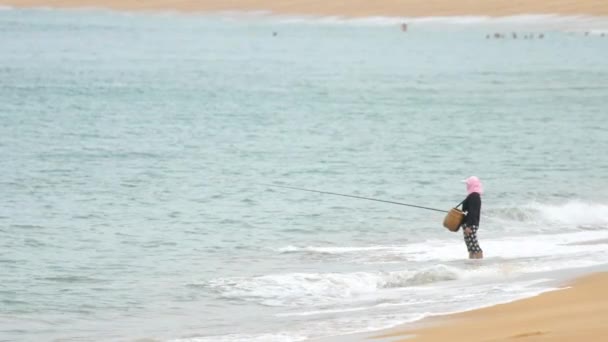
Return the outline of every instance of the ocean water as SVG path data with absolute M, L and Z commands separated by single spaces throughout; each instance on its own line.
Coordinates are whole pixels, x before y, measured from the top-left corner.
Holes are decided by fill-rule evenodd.
M 207 15 L 119 13 L 101 10 L 0 9 L 0 341 L 299 341 L 384 328 L 430 316 L 510 301 L 546 291 L 570 269 L 602 265 L 608 261 L 608 18 L 529 16 L 494 19 L 477 17 L 409 19 L 409 32 L 400 32 L 401 19 L 371 18 L 353 20 L 229 13 Z M 270 187 L 262 184 L 280 184 L 409 203 L 447 210 L 465 197 L 463 178 L 479 175 L 485 187 L 479 239 L 487 259 L 469 262 L 461 234 L 442 228 L 443 213 L 375 202 Z M 517 33 L 518 39 L 485 39 L 496 32 Z

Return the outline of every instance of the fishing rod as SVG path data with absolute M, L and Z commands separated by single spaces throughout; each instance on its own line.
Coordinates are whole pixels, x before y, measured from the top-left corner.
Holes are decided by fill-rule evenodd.
M 273 187 L 283 188 L 304 191 L 316 193 L 333 195 L 366 200 L 374 201 L 393 204 L 411 207 L 428 210 L 440 212 L 444 213 L 448 213 L 448 211 L 444 210 L 415 205 L 385 200 L 365 197 L 359 196 L 349 195 L 331 192 L 315 190 L 308 189 L 289 186 L 278 185 L 270 184 L 259 184 L 261 185 Z

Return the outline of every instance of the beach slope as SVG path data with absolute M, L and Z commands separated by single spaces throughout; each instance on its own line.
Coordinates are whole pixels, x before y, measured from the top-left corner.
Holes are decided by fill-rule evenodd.
M 426 342 L 465 341 L 470 342 L 493 341 L 549 341 L 553 342 L 608 341 L 608 273 L 597 273 L 579 279 L 565 289 L 545 293 L 538 296 L 514 302 L 445 317 L 431 319 L 424 327 L 412 330 L 404 329 L 395 329 L 391 332 L 378 336 L 381 340 L 396 341 Z
M 524 1 L 502 0 L 466 0 L 462 1 L 442 0 L 356 0 L 336 1 L 298 0 L 285 1 L 273 0 L 186 0 L 182 1 L 160 0 L 137 1 L 129 0 L 0 0 L 0 4 L 19 7 L 58 7 L 62 8 L 99 7 L 123 10 L 174 10 L 191 12 L 226 11 L 270 11 L 281 14 L 325 15 L 351 17 L 379 16 L 406 17 L 435 16 L 463 16 L 467 15 L 486 16 L 506 16 L 526 14 L 594 15 L 608 15 L 608 0 L 538 0 Z

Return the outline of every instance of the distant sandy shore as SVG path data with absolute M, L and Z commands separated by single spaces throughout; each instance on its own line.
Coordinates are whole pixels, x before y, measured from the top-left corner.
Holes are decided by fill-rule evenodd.
M 99 7 L 123 10 L 174 10 L 192 12 L 227 11 L 270 11 L 280 14 L 328 15 L 350 17 L 379 16 L 404 17 L 481 15 L 486 16 L 505 16 L 527 14 L 595 15 L 600 16 L 608 16 L 608 0 L 453 0 L 267 0 L 136 0 L 0 0 L 0 4 L 19 7 L 56 7 L 67 8 L 90 7 Z
M 472 342 L 490 341 L 547 342 L 566 342 L 603 341 L 608 340 L 608 273 L 599 273 L 584 277 L 574 282 L 571 288 L 547 293 L 532 298 L 478 310 L 431 320 L 428 326 L 416 330 L 395 329 L 381 336 L 380 341 L 427 342 L 461 341 Z M 405 339 L 412 335 L 417 337 Z

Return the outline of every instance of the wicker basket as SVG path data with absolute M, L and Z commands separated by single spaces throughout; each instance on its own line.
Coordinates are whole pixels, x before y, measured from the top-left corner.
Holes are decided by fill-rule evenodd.
M 459 229 L 464 220 L 464 213 L 460 210 L 456 208 L 452 208 L 448 213 L 445 218 L 443 222 L 444 227 L 453 232 L 457 232 Z

